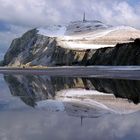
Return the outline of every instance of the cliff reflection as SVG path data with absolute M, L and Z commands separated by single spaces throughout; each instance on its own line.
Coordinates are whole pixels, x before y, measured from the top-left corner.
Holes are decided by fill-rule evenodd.
M 138 111 L 140 110 L 140 105 L 138 104 L 140 101 L 140 81 L 118 80 L 87 78 L 79 78 L 57 77 L 40 76 L 28 75 L 29 76 L 21 75 L 5 75 L 4 78 L 8 85 L 12 95 L 14 96 L 18 96 L 24 103 L 28 105 L 36 108 L 40 108 L 45 110 L 58 111 L 66 111 L 68 115 L 83 117 L 98 117 L 104 114 L 112 113 L 122 114 L 126 114 Z

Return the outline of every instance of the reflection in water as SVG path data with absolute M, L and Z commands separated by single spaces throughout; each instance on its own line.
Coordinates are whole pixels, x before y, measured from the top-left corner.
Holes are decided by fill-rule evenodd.
M 6 81 L 13 96 L 18 96 L 24 103 L 37 109 L 48 111 L 59 111 L 63 112 L 64 111 L 70 116 L 74 116 L 83 118 L 85 117 L 92 118 L 97 118 L 106 114 L 114 113 L 119 114 L 127 114 L 138 111 L 140 110 L 140 105 L 138 104 L 140 101 L 140 81 L 118 80 L 87 78 L 77 78 L 59 77 L 37 76 L 30 75 L 26 76 L 22 75 L 4 75 L 5 81 Z
M 140 122 L 139 120 L 140 112 L 136 112 L 140 109 L 139 102 L 139 87 L 139 81 L 117 80 L 85 78 L 67 78 L 57 77 L 37 76 L 9 75 L 5 75 L 4 77 L 7 84 L 5 84 L 4 79 L 0 77 L 0 85 L 1 89 L 0 96 L 0 140 L 60 140 L 86 140 L 84 139 L 93 140 L 118 140 L 122 139 L 125 140 L 132 139 L 139 140 L 140 135 L 139 131 L 140 127 Z

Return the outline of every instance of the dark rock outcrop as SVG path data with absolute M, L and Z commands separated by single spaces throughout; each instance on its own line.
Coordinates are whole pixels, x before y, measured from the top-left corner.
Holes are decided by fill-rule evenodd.
M 89 61 L 88 59 L 87 65 L 140 65 L 140 39 L 136 39 L 135 41 L 130 43 L 118 44 L 113 48 L 106 48 L 98 49 L 93 55 Z

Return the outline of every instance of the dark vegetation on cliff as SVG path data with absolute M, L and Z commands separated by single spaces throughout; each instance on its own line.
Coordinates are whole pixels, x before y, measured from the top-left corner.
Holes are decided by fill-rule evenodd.
M 75 65 L 86 65 L 84 66 L 91 65 L 140 65 L 140 39 L 136 39 L 134 42 L 119 44 L 112 48 L 112 47 L 103 48 L 95 50 L 71 50 L 63 46 L 59 46 L 59 42 L 60 40 L 54 37 L 48 37 L 41 35 L 37 34 L 38 31 L 35 29 L 31 30 L 26 33 L 20 38 L 14 39 L 10 47 L 4 57 L 3 64 L 3 65 L 18 66 L 26 65 L 29 66 L 36 66 L 40 65 L 45 66 L 57 66 L 68 65 L 66 66 Z

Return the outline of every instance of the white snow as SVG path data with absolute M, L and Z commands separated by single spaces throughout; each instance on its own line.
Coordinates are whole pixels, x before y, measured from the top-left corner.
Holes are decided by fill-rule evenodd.
M 54 25 L 43 27 L 38 28 L 36 29 L 40 32 L 37 33 L 45 36 L 54 37 L 65 37 L 63 38 L 67 40 L 72 39 L 76 39 L 84 37 L 85 38 L 91 37 L 93 39 L 104 36 L 113 31 L 120 30 L 135 30 L 137 29 L 127 26 L 120 26 L 114 27 L 103 24 L 104 23 L 94 21 L 84 22 L 78 21 L 80 22 L 71 22 L 70 24 L 64 25 Z M 86 27 L 90 27 L 90 31 L 88 28 Z M 79 34 L 75 33 L 79 31 Z M 95 27 L 98 26 L 100 27 Z M 79 27 L 78 29 L 76 28 Z M 86 31 L 88 32 L 85 32 Z M 71 35 L 72 34 L 74 35 Z
M 88 44 L 88 41 L 96 40 L 98 38 L 103 37 L 115 31 L 127 30 L 130 31 L 137 31 L 136 29 L 128 26 L 120 26 L 114 27 L 106 25 L 101 22 L 97 21 L 88 21 L 86 22 L 78 21 L 76 22 L 71 22 L 70 24 L 64 25 L 57 25 L 47 26 L 43 28 L 37 28 L 39 34 L 46 36 L 53 37 L 57 37 L 59 41 L 60 44 L 59 45 L 65 48 L 73 49 L 77 49 L 81 50 L 86 49 L 97 49 L 107 47 L 113 47 L 116 45 L 115 43 L 110 45 L 111 44 L 99 44 L 99 41 L 98 44 L 94 44 L 90 42 Z M 84 42 L 85 40 L 86 42 L 86 43 Z
M 64 90 L 57 92 L 58 97 L 59 95 L 62 96 L 69 96 L 73 97 L 78 96 L 82 96 L 95 95 L 106 95 L 104 96 L 109 95 L 113 95 L 111 94 L 105 94 L 101 92 L 99 92 L 95 90 L 90 90 L 82 89 L 78 88 L 80 89 L 72 89 Z
M 113 47 L 116 45 L 112 45 L 102 44 L 103 45 L 97 44 L 88 44 L 73 42 L 68 42 L 67 41 L 59 43 L 63 46 L 61 47 L 72 49 L 82 50 L 85 49 L 96 49 L 108 47 Z
M 109 27 L 109 26 L 106 25 L 100 22 L 95 21 L 91 21 L 85 22 L 80 21 L 78 22 L 71 22 L 70 24 L 64 25 L 54 25 L 43 27 L 37 28 L 38 32 L 39 30 L 38 34 L 44 35 L 47 36 L 54 37 L 69 36 L 70 34 L 74 34 L 78 31 L 79 31 L 80 29 L 81 33 L 85 31 L 90 32 L 94 30 L 95 32 L 98 29 L 105 29 Z M 100 25 L 99 27 L 95 27 L 98 25 Z M 77 26 L 79 27 L 77 30 Z M 90 27 L 90 31 L 89 29 L 88 27 Z
M 127 26 L 119 26 L 115 27 L 110 27 L 103 29 L 102 29 L 95 31 L 96 30 L 92 31 L 92 30 L 86 33 L 82 33 L 82 29 L 81 32 L 81 34 L 75 35 L 68 35 L 68 34 L 63 36 L 63 40 L 70 40 L 74 39 L 72 40 L 79 39 L 92 39 L 93 40 L 97 38 L 105 36 L 110 33 L 118 30 L 130 30 L 134 31 L 137 29 Z
M 37 102 L 36 110 L 37 109 L 38 109 L 50 111 L 55 111 L 59 110 L 60 111 L 64 111 L 65 109 L 63 102 L 55 100 L 43 100 L 45 101 L 41 101 Z
M 130 107 L 129 109 L 128 105 L 131 104 L 126 100 L 114 98 L 116 97 L 112 94 L 107 94 L 100 92 L 99 92 L 95 90 L 76 89 L 67 89 L 69 90 L 64 90 L 57 92 L 57 100 L 61 100 L 63 102 L 79 103 L 83 105 L 88 106 L 92 108 L 99 108 L 104 110 L 108 110 L 110 112 L 118 114 L 128 114 L 136 112 L 140 109 L 136 107 L 138 106 L 132 103 L 131 106 L 133 106 L 133 108 Z M 108 100 L 101 99 L 101 100 L 97 98 L 96 100 L 96 96 L 107 96 L 108 98 Z M 81 100 L 82 99 L 77 97 L 81 97 L 84 96 L 88 98 L 84 98 Z M 90 95 L 94 97 L 94 98 L 87 97 Z M 114 99 L 114 104 L 113 102 Z M 69 98 L 70 97 L 72 98 Z
M 37 102 L 36 110 L 37 109 L 48 111 L 68 111 L 67 105 L 74 104 L 79 104 L 79 107 L 87 106 L 88 107 L 92 109 L 90 110 L 95 109 L 101 111 L 106 111 L 111 113 L 122 114 L 128 114 L 133 113 L 139 111 L 139 109 L 136 104 L 135 106 L 133 103 L 130 105 L 127 100 L 115 98 L 116 97 L 112 94 L 105 94 L 101 92 L 99 92 L 95 90 L 76 89 L 75 89 L 66 89 L 68 90 L 64 90 L 57 92 L 55 99 L 56 100 L 46 100 Z M 73 110 L 74 109 L 72 105 L 70 109 L 71 110 Z M 95 98 L 90 98 L 90 96 L 88 95 L 90 95 Z M 87 97 L 81 99 L 82 96 Z M 101 98 L 97 98 L 101 96 L 103 97 Z M 131 106 L 130 108 L 128 107 Z
M 54 37 L 59 37 L 64 36 L 64 35 L 66 31 L 66 27 L 64 26 L 47 26 L 49 27 L 44 28 L 46 27 L 42 28 L 38 28 L 36 29 L 40 32 L 37 33 L 45 36 Z
M 101 102 L 91 99 L 86 99 L 82 100 L 76 99 L 65 99 L 65 101 L 70 102 L 73 100 L 74 102 L 78 102 L 86 106 L 90 106 L 88 107 L 99 109 L 99 108 L 110 112 L 110 113 L 121 114 L 119 115 L 128 114 L 134 113 L 140 110 L 138 109 L 128 109 L 123 106 L 119 107 L 121 106 L 117 107 L 115 107 L 107 105 Z M 118 103 L 119 105 L 119 102 Z M 127 103 L 126 104 L 127 106 Z
M 84 32 L 88 31 L 86 32 L 95 31 L 101 29 L 105 29 L 111 26 L 106 25 L 101 22 L 97 21 L 88 21 L 84 22 L 80 21 L 76 21 L 74 22 L 70 22 L 67 26 L 66 36 L 67 35 L 81 33 L 82 32 Z

